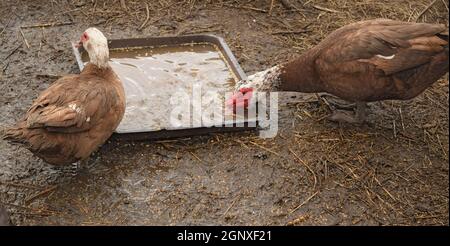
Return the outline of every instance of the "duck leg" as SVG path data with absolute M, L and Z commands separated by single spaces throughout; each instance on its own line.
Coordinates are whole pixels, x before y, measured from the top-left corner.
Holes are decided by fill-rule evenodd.
M 336 109 L 351 110 L 355 107 L 355 103 L 350 103 L 331 94 L 327 93 L 316 93 L 317 97 L 323 101 L 330 109 L 330 110 L 334 111 Z
M 71 164 L 71 172 L 70 172 L 72 176 L 76 176 L 80 170 L 81 170 L 88 165 L 88 159 L 90 158 L 85 158 L 87 159 L 81 160 Z
M 351 123 L 360 124 L 364 122 L 366 118 L 366 112 L 367 104 L 364 102 L 357 102 L 356 104 L 356 108 L 355 113 L 351 113 L 347 111 L 341 110 L 334 110 L 332 114 L 328 119 L 332 121 L 339 122 Z

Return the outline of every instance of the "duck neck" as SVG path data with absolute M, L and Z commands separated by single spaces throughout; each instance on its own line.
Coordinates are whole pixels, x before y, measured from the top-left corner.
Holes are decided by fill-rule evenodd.
M 89 50 L 88 51 L 89 58 L 91 63 L 95 65 L 99 68 L 101 69 L 105 69 L 109 66 L 108 62 L 109 58 L 109 50 L 107 45 L 100 45 L 93 48 L 92 48 Z
M 107 63 L 106 67 L 100 67 L 92 62 L 88 62 L 84 67 L 82 72 L 81 73 L 86 75 L 88 74 L 92 74 L 101 77 L 105 78 L 109 78 L 110 75 L 112 70 L 110 66 Z
M 91 57 L 90 55 L 90 63 L 97 66 L 100 69 L 104 69 L 108 67 L 108 58 L 104 59 L 106 58 L 100 58 L 96 56 Z
M 284 64 L 280 65 L 281 69 L 279 77 L 280 82 L 278 88 L 279 91 L 290 91 L 310 93 L 315 92 L 320 92 L 323 90 L 321 81 L 315 69 L 314 62 L 315 52 L 314 48 L 313 50 L 308 51 L 295 60 L 288 62 Z

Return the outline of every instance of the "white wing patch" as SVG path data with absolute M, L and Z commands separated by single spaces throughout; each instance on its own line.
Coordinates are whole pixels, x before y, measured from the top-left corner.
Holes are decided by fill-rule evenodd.
M 395 56 L 395 54 L 394 54 L 390 56 L 376 55 L 376 56 L 383 59 L 390 60 L 394 58 Z
M 78 113 L 82 112 L 81 111 L 81 108 L 76 105 L 75 103 L 72 103 L 67 106 Z

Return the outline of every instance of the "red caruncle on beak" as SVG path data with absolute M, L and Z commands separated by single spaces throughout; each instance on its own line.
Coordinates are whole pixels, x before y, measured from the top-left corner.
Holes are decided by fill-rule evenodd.
M 240 88 L 238 92 L 234 93 L 230 99 L 226 102 L 226 105 L 233 108 L 233 112 L 236 112 L 237 107 L 241 108 L 243 107 L 244 109 L 248 107 L 249 103 L 250 100 L 253 95 L 253 88 Z
M 86 42 L 89 38 L 86 32 L 85 33 L 84 32 L 80 38 L 80 41 L 76 44 L 75 45 L 76 48 L 82 47 L 84 42 Z

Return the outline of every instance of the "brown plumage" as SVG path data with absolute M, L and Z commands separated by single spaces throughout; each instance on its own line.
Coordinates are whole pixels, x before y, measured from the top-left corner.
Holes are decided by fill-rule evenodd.
M 124 90 L 120 80 L 107 63 L 107 59 L 99 56 L 108 56 L 106 38 L 102 40 L 103 34 L 98 34 L 98 30 L 89 29 L 83 34 L 90 39 L 82 42 L 89 53 L 91 60 L 79 75 L 71 75 L 63 77 L 57 80 L 36 99 L 23 118 L 13 127 L 5 131 L 4 138 L 12 142 L 24 144 L 29 150 L 50 164 L 59 165 L 69 164 L 81 160 L 85 160 L 94 151 L 109 138 L 122 119 L 125 109 L 125 99 Z
M 319 44 L 295 60 L 279 66 L 275 71 L 278 75 L 275 80 L 273 76 L 264 76 L 271 81 L 243 83 L 240 88 L 250 86 L 265 87 L 269 90 L 308 92 L 324 92 L 332 94 L 348 101 L 357 102 L 358 108 L 356 117 L 350 117 L 337 111 L 330 119 L 354 122 L 361 122 L 364 118 L 364 104 L 368 102 L 391 99 L 404 100 L 414 98 L 440 78 L 448 71 L 449 65 L 448 35 L 447 28 L 441 24 L 412 23 L 382 19 L 376 19 L 354 23 L 343 27 L 333 32 Z M 273 86 L 267 86 L 268 82 Z

